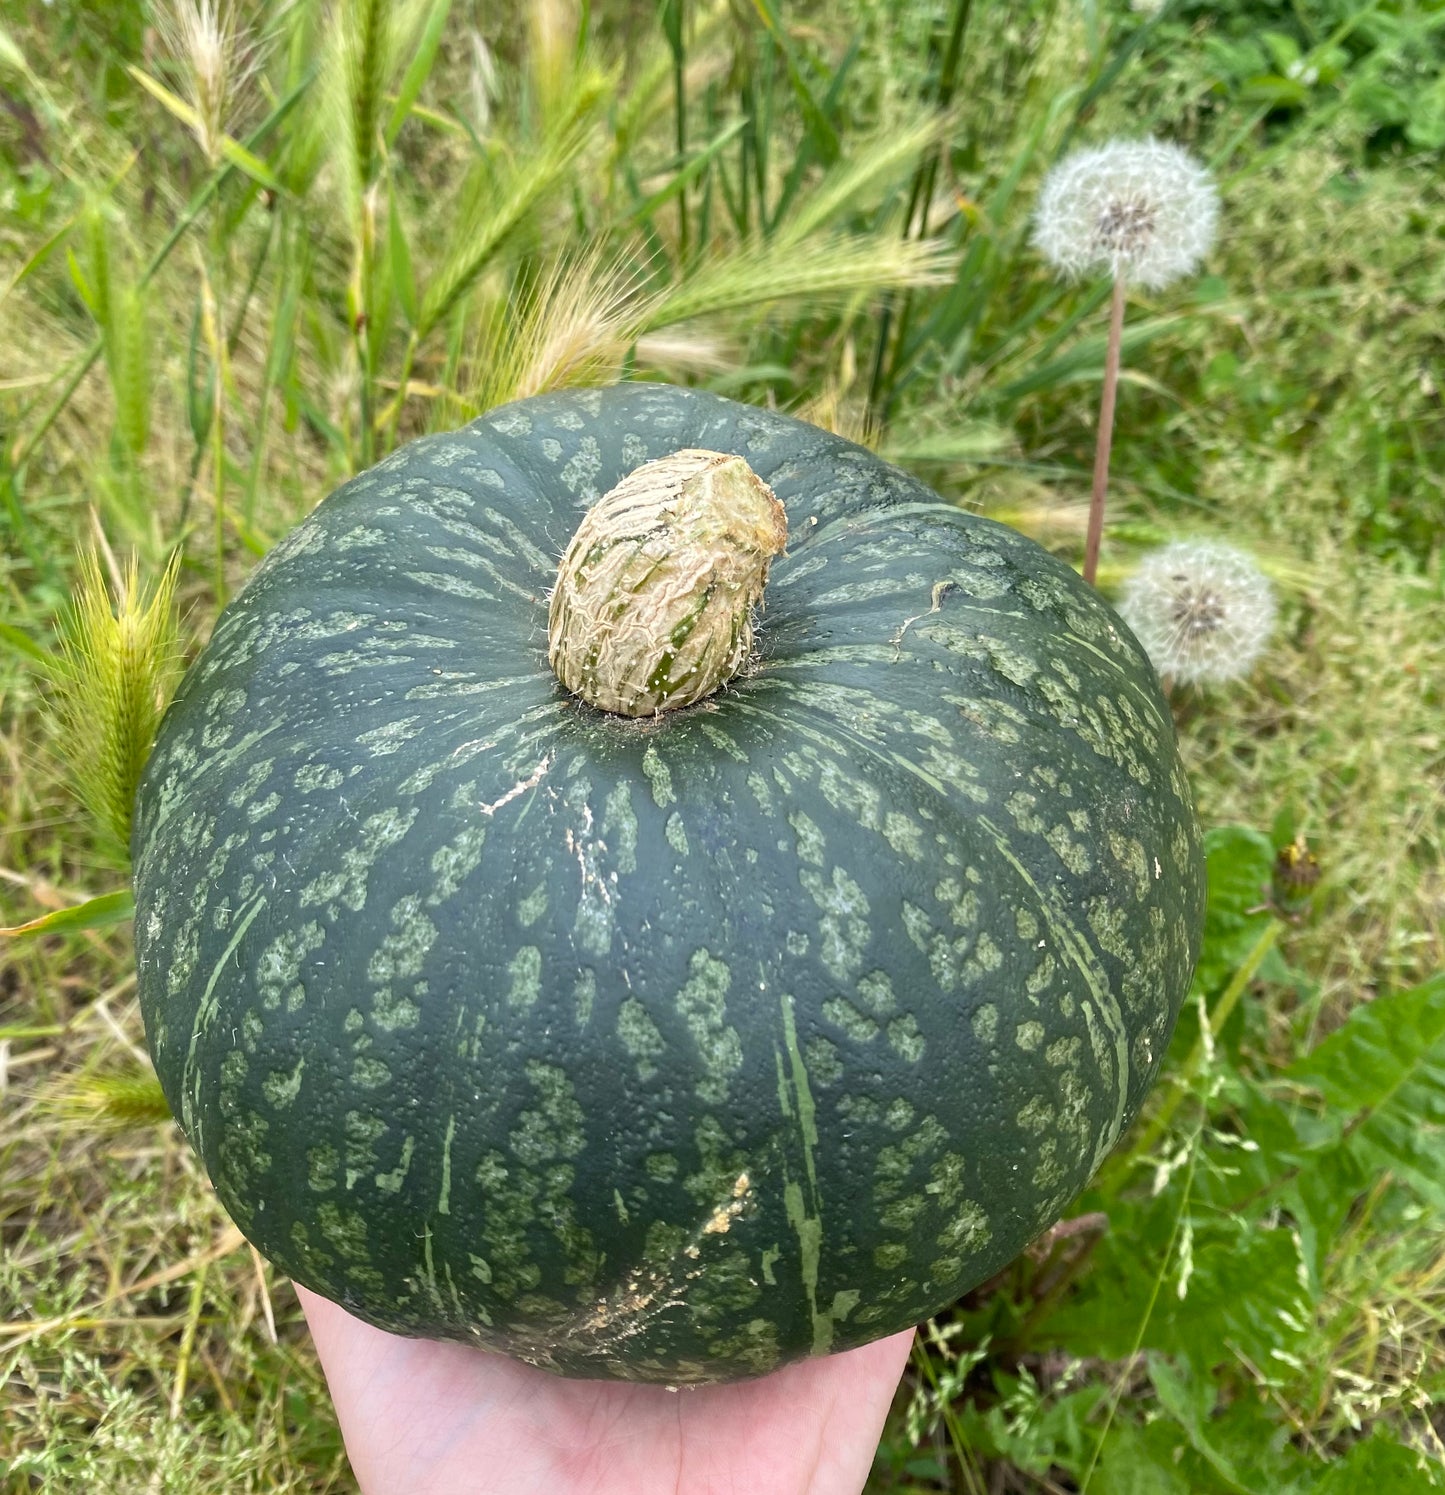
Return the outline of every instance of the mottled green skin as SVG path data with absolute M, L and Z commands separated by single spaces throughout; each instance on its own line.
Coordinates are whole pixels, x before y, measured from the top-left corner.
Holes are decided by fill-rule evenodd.
M 1064 566 L 1010 530 L 959 511 L 862 449 L 806 425 L 700 393 L 630 385 L 526 401 L 404 449 L 330 498 L 270 555 L 225 614 L 166 717 L 141 789 L 134 842 L 139 980 L 151 1049 L 168 1098 L 240 1228 L 282 1269 L 378 1326 L 492 1346 L 566 1374 L 679 1382 L 738 1378 L 909 1326 L 998 1270 L 1068 1205 L 1140 1104 L 1165 1047 L 1196 956 L 1204 880 L 1196 827 L 1164 700 L 1144 655 L 1115 614 Z M 634 466 L 686 446 L 743 454 L 787 506 L 791 541 L 773 567 L 755 671 L 706 703 L 650 722 L 607 717 L 570 699 L 546 667 L 546 594 L 583 509 Z

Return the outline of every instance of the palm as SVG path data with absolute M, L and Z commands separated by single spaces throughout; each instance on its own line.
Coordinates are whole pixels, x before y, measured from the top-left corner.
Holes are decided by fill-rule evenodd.
M 863 1487 L 886 1411 L 909 1352 L 910 1332 L 850 1352 L 800 1363 L 757 1381 L 673 1392 L 659 1386 L 561 1379 L 508 1359 L 460 1345 L 399 1338 L 365 1325 L 334 1304 L 297 1288 L 328 1379 L 355 1473 L 366 1495 L 510 1495 L 542 1490 L 567 1495 L 856 1495 Z

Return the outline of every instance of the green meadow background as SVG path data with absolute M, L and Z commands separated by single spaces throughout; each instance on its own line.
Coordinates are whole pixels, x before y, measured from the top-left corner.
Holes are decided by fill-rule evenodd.
M 133 597 L 174 576 L 179 660 L 192 654 L 254 562 L 337 483 L 408 439 L 536 390 L 628 378 L 670 379 L 787 410 L 871 445 L 955 502 L 1008 521 L 1076 564 L 1082 549 L 1109 286 L 1060 284 L 1029 247 L 1030 210 L 1044 172 L 1072 147 L 1155 132 L 1209 164 L 1222 193 L 1221 235 L 1201 274 L 1162 293 L 1130 295 L 1102 585 L 1111 595 L 1149 549 L 1175 538 L 1219 539 L 1250 552 L 1275 584 L 1280 616 L 1265 658 L 1243 681 L 1171 695 L 1210 853 L 1206 955 L 1154 1100 L 1060 1230 L 920 1333 L 868 1486 L 880 1492 L 1331 1495 L 1445 1489 L 1445 590 L 1445 5 L 1439 0 L 922 0 L 550 0 L 507 6 L 463 0 L 292 0 L 206 8 L 189 0 L 17 0 L 0 17 L 0 925 L 13 926 L 126 888 L 122 834 L 145 711 L 122 739 L 96 738 L 73 669 L 109 616 L 67 610 L 82 574 Z M 38 937 L 0 939 L 0 1490 L 347 1491 L 355 1487 L 293 1291 L 240 1241 L 159 1100 L 136 1005 L 127 924 L 63 920 Z M 1293 887 L 1280 854 L 1296 845 L 1319 861 L 1318 884 Z M 151 714 L 175 669 L 148 659 Z

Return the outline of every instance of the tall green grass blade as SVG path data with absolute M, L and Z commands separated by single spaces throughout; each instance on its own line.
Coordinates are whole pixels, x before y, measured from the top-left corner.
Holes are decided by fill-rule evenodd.
M 273 204 L 273 213 L 268 216 L 265 232 L 258 243 L 245 284 L 231 311 L 230 325 L 227 334 L 227 349 L 230 354 L 235 354 L 254 299 L 261 283 L 266 266 L 273 252 L 276 238 L 277 217 L 274 210 L 280 207 L 278 202 Z
M 17 472 L 24 469 L 38 446 L 70 401 L 80 384 L 102 353 L 103 340 L 98 334 L 64 378 L 61 387 L 30 432 L 16 437 L 10 452 L 10 466 Z M 162 244 L 148 261 L 139 278 L 141 287 L 148 285 L 168 259 L 175 246 L 196 222 L 224 183 L 232 177 L 238 168 L 228 163 L 210 174 L 193 196 Z M 288 116 L 308 90 L 314 77 L 314 71 L 307 71 L 246 139 L 247 147 L 259 144 Z
M 753 0 L 753 5 L 769 36 L 783 57 L 790 85 L 797 100 L 814 150 L 825 165 L 831 165 L 839 156 L 841 147 L 838 134 L 806 79 L 802 61 L 778 11 L 775 0 Z
M 24 259 L 0 293 L 0 307 L 17 288 L 48 261 L 51 255 L 72 233 L 75 220 L 68 220 L 46 238 Z
M 91 929 L 110 927 L 130 919 L 134 912 L 134 900 L 129 888 L 99 896 L 78 905 L 53 911 L 19 925 L 0 929 L 0 939 L 25 939 L 48 935 L 80 932 Z
M 73 248 L 68 248 L 66 253 L 67 271 L 71 282 L 85 307 L 98 322 L 100 320 L 101 310 L 97 291 L 86 275 L 79 258 Z
M 1073 295 L 1073 305 L 1037 343 L 1029 342 L 1029 336 L 1039 324 L 1054 313 L 1070 296 L 1070 289 L 1056 281 L 1043 290 L 998 334 L 989 340 L 986 352 L 978 362 L 985 361 L 990 369 L 1003 367 L 1014 357 L 1040 365 L 1049 361 L 1060 347 L 1064 346 L 1099 307 L 1110 299 L 1111 289 L 1106 281 Z M 956 375 L 975 361 L 972 355 L 981 317 L 975 317 L 948 353 L 943 365 L 946 374 Z
M 387 0 L 352 0 L 345 6 L 343 24 L 350 143 L 357 193 L 363 195 L 378 174 L 379 158 L 377 138 L 391 53 L 391 7 Z
M 152 384 L 148 338 L 145 291 L 134 284 L 118 288 L 112 296 L 106 336 L 107 354 L 115 396 L 117 428 L 132 457 L 138 457 L 144 450 L 149 439 Z
M 580 16 L 573 0 L 530 0 L 523 10 L 525 42 L 525 84 L 531 105 L 530 120 L 534 133 L 541 136 L 551 134 L 571 111 L 571 94 L 586 63 L 585 50 L 579 31 Z
M 27 633 L 14 625 L 0 621 L 0 643 L 8 647 L 11 651 L 48 667 L 54 665 L 53 657 Z
M 411 50 L 411 56 L 399 86 L 384 131 L 384 139 L 388 148 L 393 145 L 431 72 L 444 34 L 452 0 L 432 0 Z
M 1090 382 L 1102 378 L 1103 336 L 1090 336 L 1079 340 L 1064 355 L 1003 384 L 994 392 L 1000 402 L 1007 403 L 1048 388 L 1074 382 Z M 1162 315 L 1137 321 L 1125 327 L 1122 343 L 1124 354 L 1129 357 L 1164 336 L 1196 323 L 1202 316 L 1236 316 L 1241 309 L 1238 303 L 1218 302 L 1179 313 Z
M 684 0 L 660 0 L 658 11 L 660 25 L 669 47 L 672 59 L 674 124 L 674 142 L 677 160 L 681 163 L 687 160 L 687 102 L 685 82 L 686 66 L 686 50 Z M 688 208 L 685 191 L 686 181 L 681 181 L 678 193 L 678 235 L 680 252 L 685 259 L 688 251 Z
M 706 170 L 726 145 L 730 143 L 743 130 L 745 122 L 740 120 L 726 125 L 713 139 L 682 166 L 666 184 L 635 206 L 629 216 L 635 220 L 650 218 L 665 204 L 683 193 L 685 188 Z
M 1103 70 L 1086 87 L 1075 105 L 1073 117 L 1057 147 L 1056 158 L 1061 158 L 1070 148 L 1076 131 L 1089 115 L 1093 105 L 1113 87 L 1128 65 L 1142 50 L 1154 31 L 1179 8 L 1181 0 L 1164 0 L 1143 24 L 1130 30 L 1116 49 Z
M 899 302 L 897 332 L 891 327 L 894 309 L 891 301 L 883 306 L 869 392 L 869 408 L 878 418 L 887 419 L 895 397 L 898 371 L 908 340 L 913 308 L 912 296 L 906 291 Z M 947 110 L 952 101 L 964 36 L 972 8 L 972 0 L 955 0 L 948 39 L 945 45 L 936 84 L 927 97 L 942 110 Z M 904 236 L 926 237 L 929 231 L 928 212 L 933 197 L 942 148 L 941 144 L 916 167 L 903 223 Z
M 85 265 L 72 250 L 67 257 L 71 279 L 98 326 L 114 400 L 117 432 L 132 458 L 144 450 L 149 433 L 150 381 L 143 286 L 117 280 L 110 219 L 102 203 L 92 203 L 81 216 L 80 227 L 86 250 Z
M 810 170 L 819 159 L 827 169 L 833 167 L 841 156 L 841 145 L 838 153 L 832 156 L 820 151 L 811 135 L 802 144 L 785 179 L 768 222 L 771 232 L 787 220 L 795 200 L 802 188 Z M 840 112 L 847 78 L 860 53 L 860 41 L 855 36 L 831 78 L 827 93 L 819 106 L 829 122 Z
M 83 216 L 82 223 L 87 254 L 86 268 L 89 277 L 81 277 L 76 264 L 72 263 L 72 275 L 92 315 L 104 330 L 109 323 L 111 307 L 111 253 L 110 232 L 105 210 L 101 204 L 93 202 Z
M 754 179 L 757 191 L 757 209 L 759 226 L 769 223 L 773 217 L 769 202 L 769 183 L 771 179 L 773 147 L 777 109 L 774 83 L 778 67 L 779 49 L 770 37 L 762 55 L 762 77 L 755 82 L 755 91 L 758 102 L 756 113 L 757 128 L 754 137 Z
M 882 453 L 889 461 L 905 465 L 914 463 L 967 464 L 984 461 L 992 461 L 1008 450 L 1012 443 L 1012 436 L 1004 428 L 984 422 L 963 422 L 945 432 L 899 438 L 885 444 Z
M 619 168 L 632 161 L 650 125 L 661 108 L 659 100 L 663 95 L 665 81 L 671 65 L 669 55 L 659 47 L 639 58 L 634 57 L 629 68 L 629 85 L 617 104 L 612 121 L 612 153 L 614 164 Z
M 373 237 L 365 302 L 366 323 L 362 345 L 366 358 L 365 371 L 372 386 L 380 376 L 382 362 L 394 324 L 397 305 L 398 273 L 392 257 L 397 241 L 391 236 L 391 216 L 389 212 L 386 218 L 368 230 Z
M 897 365 L 904 371 L 895 385 L 899 391 L 912 382 L 921 352 L 930 345 L 943 349 L 943 371 L 957 376 L 969 361 L 979 325 L 1013 274 L 1027 234 L 1027 221 L 1020 221 L 1007 233 L 992 232 L 990 226 L 1008 224 L 1015 216 L 1012 210 L 1013 199 L 1043 144 L 1069 106 L 1072 96 L 1067 90 L 1052 99 L 1040 113 L 982 205 L 979 227 L 971 232 L 952 287 L 904 343 Z M 1064 291 L 1057 289 L 1052 294 L 1062 296 Z M 1011 327 L 1001 333 L 1010 336 Z
M 388 223 L 388 257 L 394 293 L 409 327 L 416 328 L 420 315 L 420 305 L 416 285 L 416 280 L 404 225 L 402 221 L 398 195 L 393 191 L 389 196 Z
M 23 52 L 7 28 L 0 25 L 0 62 L 28 75 L 29 71 Z
M 197 449 L 203 446 L 208 436 L 214 413 L 215 389 L 214 367 L 207 365 L 203 368 L 201 299 L 198 293 L 191 319 L 188 343 L 185 387 L 187 420 L 193 441 Z

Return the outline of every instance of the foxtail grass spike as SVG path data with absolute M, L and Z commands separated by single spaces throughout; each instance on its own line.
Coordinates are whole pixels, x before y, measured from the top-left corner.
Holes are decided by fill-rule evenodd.
M 46 1099 L 45 1109 L 81 1136 L 113 1136 L 157 1126 L 170 1120 L 171 1112 L 154 1071 L 137 1071 L 83 1076 L 63 1084 Z
M 222 161 L 226 139 L 242 90 L 257 68 L 257 55 L 237 21 L 234 7 L 226 0 L 177 0 L 157 13 L 159 37 L 178 66 L 182 95 L 191 112 L 190 126 L 208 164 L 215 169 Z
M 167 699 L 177 655 L 177 628 L 174 599 L 178 570 L 178 553 L 151 588 L 143 588 L 134 558 L 121 576 L 113 595 L 95 551 L 83 554 L 72 604 L 62 628 L 61 659 L 52 681 L 59 745 L 78 795 L 105 835 L 123 848 L 128 844 L 135 792 Z
M 479 412 L 510 400 L 561 388 L 612 382 L 620 376 L 623 360 L 646 316 L 646 301 L 636 275 L 604 263 L 602 255 L 595 251 L 558 264 L 536 284 L 519 309 L 509 297 L 498 301 L 483 328 L 477 359 L 479 378 L 472 395 L 471 405 Z
M 835 298 L 861 291 L 943 283 L 949 273 L 946 261 L 937 246 L 920 242 L 815 235 L 804 243 L 757 242 L 699 266 L 696 272 L 663 293 L 654 304 L 645 330 L 651 331 L 696 318 L 792 298 Z

